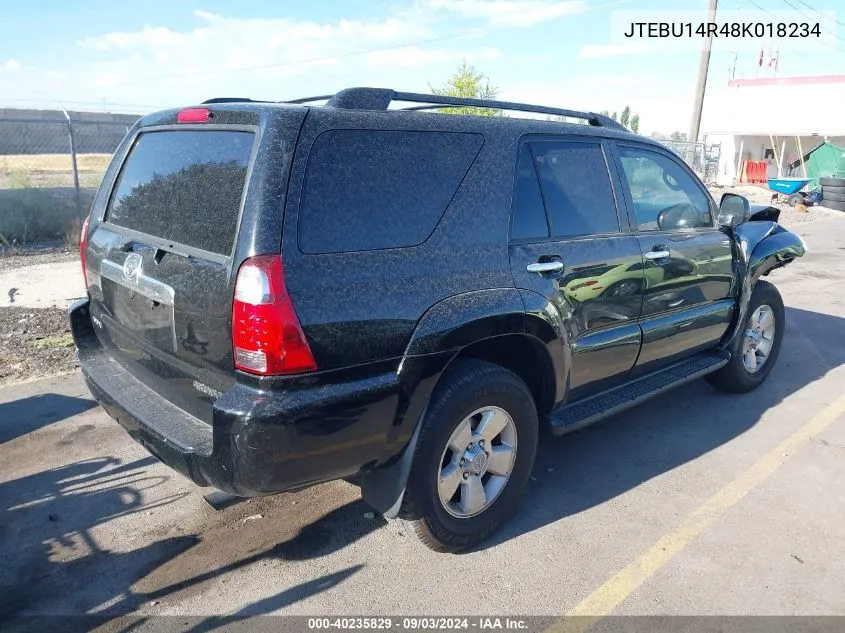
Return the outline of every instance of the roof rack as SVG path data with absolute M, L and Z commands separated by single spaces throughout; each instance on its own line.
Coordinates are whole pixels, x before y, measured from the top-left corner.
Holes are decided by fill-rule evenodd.
M 318 101 L 329 100 L 335 95 L 326 95 L 310 97 L 301 98 L 290 100 L 284 101 L 284 103 L 295 104 L 303 104 Z
M 230 98 L 226 97 L 217 97 L 215 98 L 207 99 L 200 104 L 202 105 L 206 104 L 223 103 L 248 102 L 258 102 L 254 100 L 249 98 L 234 97 Z
M 553 107 L 494 100 L 435 95 L 394 91 L 390 89 L 360 87 L 345 89 L 335 94 L 291 100 L 285 103 L 301 104 L 326 100 L 325 106 L 347 109 L 387 110 L 393 101 L 420 103 L 424 105 L 399 108 L 403 110 L 429 110 L 447 107 L 473 107 L 554 115 L 582 119 L 595 126 L 627 131 L 626 127 L 607 116 L 596 113 L 579 111 Z

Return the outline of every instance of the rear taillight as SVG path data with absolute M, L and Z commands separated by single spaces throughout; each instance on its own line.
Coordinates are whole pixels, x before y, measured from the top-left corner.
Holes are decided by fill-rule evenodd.
M 88 237 L 88 233 L 90 216 L 87 216 L 84 221 L 82 226 L 80 238 L 80 255 L 85 289 L 87 290 L 88 286 L 87 271 L 86 256 L 86 252 Z
M 232 328 L 235 367 L 240 370 L 258 375 L 272 375 L 296 373 L 317 370 L 316 365 L 285 287 L 281 257 L 277 255 L 261 255 L 246 260 L 240 267 L 236 281 L 233 305 Z

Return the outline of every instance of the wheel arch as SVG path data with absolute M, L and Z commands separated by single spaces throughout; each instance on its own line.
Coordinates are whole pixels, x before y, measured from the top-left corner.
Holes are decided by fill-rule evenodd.
M 408 345 L 399 370 L 400 380 L 407 398 L 401 416 L 397 415 L 387 443 L 387 453 L 379 465 L 361 475 L 362 496 L 367 503 L 390 519 L 398 514 L 410 470 L 417 439 L 424 420 L 428 403 L 443 375 L 461 358 L 474 358 L 498 364 L 512 371 L 526 383 L 534 396 L 539 413 L 548 412 L 562 396 L 566 364 L 558 329 L 546 319 L 527 313 L 519 291 L 515 289 L 498 289 L 466 293 L 443 301 L 430 309 L 420 321 Z

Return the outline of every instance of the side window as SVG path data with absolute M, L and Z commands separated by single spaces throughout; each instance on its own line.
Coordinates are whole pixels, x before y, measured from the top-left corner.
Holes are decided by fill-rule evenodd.
M 639 230 L 644 231 L 667 230 L 713 226 L 710 201 L 698 185 L 676 161 L 663 154 L 642 149 L 620 146 L 619 151 L 624 174 L 632 197 Z
M 547 238 L 549 234 L 548 224 L 535 168 L 529 146 L 525 143 L 520 150 L 511 232 L 511 239 Z
M 610 178 L 603 150 L 600 143 L 539 141 L 532 144 L 535 162 L 542 192 L 551 225 L 552 236 L 563 237 L 617 232 L 620 230 Z
M 298 244 L 303 252 L 315 254 L 334 253 L 416 246 L 425 241 L 436 227 L 480 151 L 484 140 L 481 134 L 430 131 L 331 130 L 323 133 L 314 141 L 308 160 L 299 211 Z

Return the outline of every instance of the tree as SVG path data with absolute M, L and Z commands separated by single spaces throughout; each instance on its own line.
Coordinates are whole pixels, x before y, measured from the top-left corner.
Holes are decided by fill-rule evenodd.
M 639 129 L 640 117 L 637 113 L 631 118 L 630 122 L 630 126 L 631 131 L 637 134 Z
M 495 99 L 499 91 L 497 87 L 492 86 L 489 79 L 485 74 L 478 71 L 464 60 L 453 76 L 440 89 L 429 85 L 432 94 L 443 96 L 463 97 L 483 99 Z M 480 116 L 496 116 L 501 112 L 495 109 L 472 107 L 450 107 L 437 109 L 440 112 L 454 114 L 466 114 Z
M 620 116 L 617 110 L 611 114 L 608 109 L 600 112 L 601 115 L 607 116 L 633 131 L 634 133 L 638 133 L 639 128 L 640 118 L 638 114 L 632 115 L 631 107 L 626 105 Z
M 670 135 L 670 139 L 673 141 L 679 141 L 677 142 L 686 141 L 687 139 L 687 134 L 679 131 L 675 131 Z

